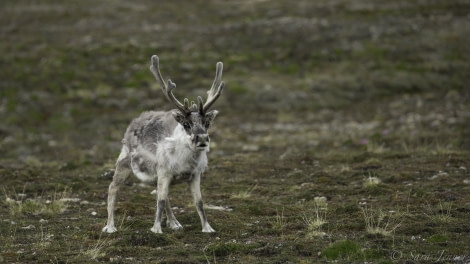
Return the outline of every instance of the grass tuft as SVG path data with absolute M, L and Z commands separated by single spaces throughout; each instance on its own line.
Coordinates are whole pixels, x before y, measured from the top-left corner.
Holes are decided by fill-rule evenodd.
M 326 219 L 328 208 L 326 197 L 315 197 L 313 201 L 313 205 L 311 209 L 309 207 L 309 211 L 304 213 L 302 217 L 303 221 L 307 228 L 307 237 L 321 237 L 327 234 L 321 230 L 322 226 L 327 223 Z
M 363 186 L 366 188 L 374 188 L 381 184 L 382 180 L 381 182 L 380 178 L 373 176 L 369 174 L 369 177 L 365 179 Z
M 389 236 L 393 234 L 397 228 L 402 224 L 402 218 L 403 214 L 393 211 L 384 212 L 381 208 L 375 210 L 365 207 L 367 208 L 361 208 L 366 226 L 367 233 L 376 235 L 377 234 L 385 236 Z
M 93 260 L 96 260 L 105 256 L 107 254 L 104 252 L 104 248 L 109 246 L 111 244 L 110 243 L 106 238 L 104 239 L 101 238 L 101 233 L 97 243 L 87 249 L 84 253 L 87 256 Z
M 451 213 L 452 207 L 452 202 L 444 202 L 440 201 L 439 204 L 439 214 L 435 217 L 437 221 L 444 223 L 448 223 L 452 221 L 452 217 Z
M 231 198 L 240 199 L 245 199 L 250 198 L 254 190 L 256 189 L 257 185 L 254 185 L 248 189 L 232 195 Z
M 5 197 L 5 201 L 9 209 L 11 215 L 15 216 L 18 215 L 30 214 L 35 215 L 51 215 L 60 214 L 64 212 L 67 208 L 66 200 L 69 195 L 69 189 L 65 189 L 64 191 L 58 193 L 56 192 L 52 195 L 51 199 L 45 199 L 41 197 L 31 198 L 25 198 L 28 196 L 24 194 L 15 194 L 13 195 L 7 194 L 4 189 Z
M 286 220 L 284 216 L 284 207 L 280 213 L 276 207 L 276 216 L 275 220 L 273 224 L 273 228 L 277 230 L 283 231 L 285 229 L 286 225 Z

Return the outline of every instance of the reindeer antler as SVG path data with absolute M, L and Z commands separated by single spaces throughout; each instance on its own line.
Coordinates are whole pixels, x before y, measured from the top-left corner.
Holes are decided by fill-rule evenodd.
M 212 86 L 208 92 L 208 96 L 206 101 L 201 110 L 205 113 L 212 105 L 218 98 L 221 94 L 225 85 L 223 81 L 221 81 L 223 69 L 223 63 L 219 61 L 216 65 L 216 74 Z
M 174 83 L 169 79 L 168 81 L 168 85 L 165 83 L 160 72 L 159 63 L 159 59 L 157 55 L 153 55 L 151 58 L 151 64 L 150 69 L 153 74 L 158 81 L 159 81 L 162 88 L 162 90 L 169 101 L 174 103 L 174 104 L 180 111 L 184 113 L 188 113 L 193 109 L 195 104 L 193 102 L 191 106 L 190 110 L 189 101 L 186 97 L 184 100 L 184 104 L 183 104 L 177 99 L 176 98 L 173 93 L 172 90 L 176 88 L 176 84 Z
M 208 96 L 206 101 L 203 105 L 203 99 L 198 95 L 198 104 L 191 102 L 190 106 L 189 101 L 186 97 L 184 100 L 184 104 L 177 100 L 172 91 L 172 90 L 176 88 L 176 84 L 169 79 L 168 81 L 168 85 L 165 83 L 160 72 L 159 63 L 159 59 L 157 55 L 153 55 L 151 58 L 151 64 L 150 69 L 154 76 L 160 83 L 162 90 L 169 101 L 174 103 L 175 105 L 181 112 L 186 113 L 198 111 L 202 114 L 206 113 L 207 111 L 218 98 L 222 92 L 224 87 L 224 83 L 225 82 L 221 81 L 223 68 L 223 63 L 219 61 L 216 65 L 216 75 L 214 80 L 212 86 L 208 92 Z

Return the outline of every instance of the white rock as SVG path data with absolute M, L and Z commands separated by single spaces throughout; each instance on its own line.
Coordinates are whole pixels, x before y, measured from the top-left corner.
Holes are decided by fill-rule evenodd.
M 61 198 L 60 201 L 65 202 L 78 202 L 82 199 L 78 198 Z
M 211 210 L 228 211 L 228 212 L 233 211 L 233 209 L 228 207 L 220 206 L 212 205 L 208 204 L 204 206 L 206 207 L 204 208 Z

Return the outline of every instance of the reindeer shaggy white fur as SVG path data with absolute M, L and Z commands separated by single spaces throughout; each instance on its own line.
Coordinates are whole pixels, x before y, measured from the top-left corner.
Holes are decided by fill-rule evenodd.
M 102 232 L 112 233 L 117 231 L 114 222 L 114 215 L 117 192 L 132 173 L 143 182 L 157 182 L 157 203 L 156 218 L 151 231 L 158 233 L 162 233 L 161 221 L 164 209 L 167 216 L 167 226 L 174 230 L 182 229 L 182 225 L 177 220 L 172 211 L 168 197 L 169 187 L 171 183 L 188 182 L 202 226 L 202 232 L 215 232 L 208 222 L 204 209 L 200 188 L 201 175 L 207 167 L 207 154 L 210 140 L 208 132 L 211 123 L 218 113 L 216 110 L 208 111 L 210 107 L 217 99 L 223 91 L 224 84 L 221 80 L 223 65 L 220 61 L 216 66 L 216 76 L 211 88 L 208 92 L 208 97 L 205 103 L 198 96 L 198 104 L 192 102 L 190 106 L 188 99 L 184 99 L 184 105 L 174 97 L 172 90 L 177 86 L 168 79 L 168 85 L 164 82 L 159 69 L 159 59 L 155 54 L 151 59 L 150 69 L 161 85 L 164 93 L 168 100 L 174 103 L 177 109 L 169 112 L 157 112 L 153 111 L 145 112 L 131 122 L 124 136 L 122 149 L 116 163 L 116 169 L 111 183 L 109 187 L 107 208 L 108 214 L 108 221 Z

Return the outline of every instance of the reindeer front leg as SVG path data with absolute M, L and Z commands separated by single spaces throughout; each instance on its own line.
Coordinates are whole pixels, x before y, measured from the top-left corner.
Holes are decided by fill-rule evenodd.
M 156 218 L 153 226 L 151 229 L 152 232 L 157 233 L 162 233 L 161 222 L 162 216 L 165 209 L 168 203 L 168 199 L 169 187 L 171 181 L 171 177 L 167 174 L 160 173 L 158 174 L 157 193 L 157 201 Z
M 207 220 L 206 214 L 203 205 L 202 196 L 200 190 L 200 174 L 196 174 L 190 183 L 190 188 L 194 201 L 197 211 L 200 217 L 202 228 L 202 232 L 211 233 L 216 231 L 210 226 L 210 225 Z

